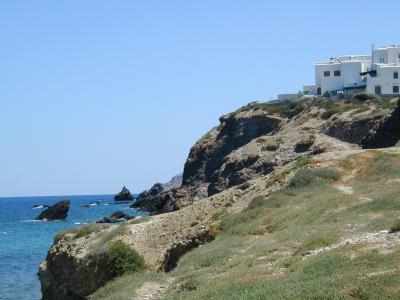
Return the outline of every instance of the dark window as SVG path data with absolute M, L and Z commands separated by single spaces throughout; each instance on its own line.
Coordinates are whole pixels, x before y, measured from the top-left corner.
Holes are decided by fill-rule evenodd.
M 384 62 L 385 64 L 385 59 L 384 58 L 380 58 L 379 61 L 379 62 L 383 64 Z
M 338 77 L 341 76 L 341 71 L 340 70 L 336 70 L 335 72 L 334 70 L 334 76 Z
M 319 88 L 321 87 L 317 88 L 317 95 L 321 95 L 321 88 Z
M 399 86 L 393 86 L 393 94 L 398 94 L 399 92 Z
M 324 71 L 324 77 L 330 77 L 330 71 Z
M 398 79 L 399 78 L 398 73 L 399 72 L 394 72 L 393 74 L 393 78 L 396 79 Z
M 381 86 L 375 86 L 375 94 L 381 94 L 382 93 Z

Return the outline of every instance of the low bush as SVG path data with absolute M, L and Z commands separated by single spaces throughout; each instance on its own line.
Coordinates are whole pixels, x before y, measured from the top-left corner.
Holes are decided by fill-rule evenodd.
M 141 272 L 146 270 L 146 265 L 143 257 L 134 249 L 120 240 L 117 240 L 110 245 L 106 253 L 107 262 L 111 271 L 113 277 L 117 277 L 129 272 Z
M 301 247 L 300 251 L 314 250 L 317 249 L 323 248 L 331 245 L 337 242 L 338 240 L 337 236 L 324 235 L 323 236 L 319 236 L 313 237 L 306 241 L 305 242 Z
M 359 93 L 355 95 L 354 94 L 353 99 L 360 101 L 373 100 L 380 100 L 380 96 L 379 98 L 377 95 L 370 93 Z
M 340 179 L 340 174 L 335 170 L 327 168 L 322 168 L 318 169 L 300 169 L 289 182 L 288 188 L 293 189 L 300 189 L 308 187 L 315 185 L 319 185 L 324 183 L 326 181 L 336 181 Z

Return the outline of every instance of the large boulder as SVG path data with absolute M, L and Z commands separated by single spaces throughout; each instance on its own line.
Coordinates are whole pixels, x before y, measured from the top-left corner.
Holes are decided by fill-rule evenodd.
M 64 220 L 67 216 L 69 209 L 70 205 L 70 201 L 68 200 L 62 200 L 64 201 L 57 202 L 55 205 L 51 206 L 39 214 L 39 216 L 35 219 L 38 220 Z
M 116 195 L 114 196 L 114 200 L 117 201 L 132 201 L 134 199 L 132 195 L 128 189 L 124 186 L 121 191 Z

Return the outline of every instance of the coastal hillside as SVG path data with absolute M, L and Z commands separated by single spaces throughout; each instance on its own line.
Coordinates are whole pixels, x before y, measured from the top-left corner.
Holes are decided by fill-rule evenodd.
M 400 258 L 400 208 L 398 199 L 400 176 L 400 148 L 395 147 L 400 138 L 400 108 L 398 99 L 380 99 L 371 95 L 359 95 L 355 98 L 344 100 L 329 100 L 277 101 L 262 103 L 252 103 L 220 118 L 220 124 L 200 139 L 192 148 L 184 168 L 181 187 L 154 189 L 142 194 L 134 206 L 154 214 L 148 217 L 127 221 L 119 225 L 93 224 L 57 235 L 45 261 L 40 267 L 39 275 L 44 299 L 204 299 L 265 299 L 267 294 L 270 299 L 295 298 L 311 299 L 332 298 L 364 299 L 377 298 L 395 298 L 400 296 L 399 266 Z M 116 264 L 110 264 L 110 260 L 116 253 L 123 257 L 128 251 L 135 251 L 135 259 L 129 260 L 128 266 L 141 266 L 124 272 L 125 264 L 115 270 Z

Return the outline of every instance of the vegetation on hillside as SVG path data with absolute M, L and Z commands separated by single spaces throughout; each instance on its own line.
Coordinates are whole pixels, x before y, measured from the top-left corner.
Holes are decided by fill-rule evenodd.
M 370 151 L 348 157 L 327 168 L 300 168 L 285 188 L 269 196 L 260 193 L 243 212 L 232 215 L 219 214 L 215 219 L 220 220 L 219 233 L 215 240 L 184 255 L 173 272 L 160 274 L 149 272 L 139 275 L 127 275 L 105 286 L 94 295 L 92 299 L 130 299 L 137 289 L 146 282 L 158 283 L 174 279 L 164 297 L 168 299 L 266 299 L 363 299 L 395 299 L 400 297 L 400 245 L 387 242 L 392 238 L 396 238 L 400 213 L 400 203 L 398 199 L 400 172 L 400 156 L 388 153 Z M 350 188 L 352 193 L 341 192 L 340 185 Z M 289 176 L 291 172 L 280 171 L 280 176 Z

